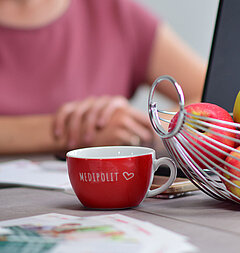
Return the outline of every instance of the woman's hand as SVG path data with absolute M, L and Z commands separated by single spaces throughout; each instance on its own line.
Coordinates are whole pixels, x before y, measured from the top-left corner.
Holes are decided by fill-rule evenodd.
M 129 145 L 140 146 L 138 145 L 147 146 L 153 146 L 154 136 L 154 132 L 151 126 L 150 120 L 146 114 L 136 109 L 129 105 L 125 107 L 118 110 L 113 114 L 111 119 L 107 125 L 103 128 L 98 130 L 94 139 L 90 144 L 90 146 L 113 145 Z
M 91 143 L 94 139 L 96 135 L 97 130 L 103 128 L 107 125 L 111 118 L 114 113 L 119 109 L 128 108 L 128 100 L 123 97 L 117 96 L 113 97 L 107 96 L 103 96 L 101 97 L 92 97 L 87 99 L 83 101 L 76 101 L 67 103 L 62 106 L 58 111 L 55 118 L 54 123 L 54 135 L 59 139 L 64 136 L 67 136 L 68 141 L 67 146 L 68 149 L 74 148 L 80 145 L 87 145 Z

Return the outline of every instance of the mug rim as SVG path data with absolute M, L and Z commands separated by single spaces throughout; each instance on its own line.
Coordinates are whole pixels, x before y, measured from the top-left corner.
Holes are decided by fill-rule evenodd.
M 68 151 L 66 155 L 67 158 L 86 159 L 102 159 L 100 160 L 109 159 L 130 158 L 134 157 L 138 157 L 146 155 L 155 154 L 155 150 L 151 148 L 147 147 L 137 146 L 99 146 L 97 147 L 93 147 L 81 148 Z M 116 149 L 120 149 L 118 148 L 127 150 L 125 149 L 139 150 L 137 151 L 142 150 L 142 153 L 138 154 L 133 154 L 114 156 L 106 156 L 102 157 L 98 156 L 90 156 L 92 155 L 82 157 L 78 155 L 74 155 L 74 153 L 82 151 L 82 152 L 90 150 L 103 150 Z

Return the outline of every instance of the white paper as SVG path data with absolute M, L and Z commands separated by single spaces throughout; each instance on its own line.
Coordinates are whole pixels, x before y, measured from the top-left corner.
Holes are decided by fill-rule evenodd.
M 68 175 L 66 162 L 60 161 L 54 161 L 34 162 L 29 160 L 21 159 L 20 160 L 16 160 L 8 162 L 0 163 L 0 185 L 18 185 L 32 187 L 51 189 L 67 191 L 72 193 L 72 189 Z
M 188 242 L 186 237 L 154 225 L 150 223 L 131 218 L 124 215 L 116 214 L 87 217 L 78 217 L 51 213 L 48 214 L 0 222 L 0 248 L 0 252 L 12 249 L 17 249 L 17 253 L 26 252 L 30 252 L 34 246 L 34 253 L 64 253 L 68 252 L 75 253 L 102 253 L 127 253 L 131 252 L 138 253 L 171 253 L 196 252 L 196 248 Z

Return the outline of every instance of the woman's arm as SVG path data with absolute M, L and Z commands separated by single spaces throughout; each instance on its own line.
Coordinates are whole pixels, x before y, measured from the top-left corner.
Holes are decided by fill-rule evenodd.
M 65 146 L 65 137 L 58 140 L 54 138 L 52 127 L 53 119 L 54 117 L 51 115 L 34 115 L 30 116 L 0 116 L 0 155 L 22 154 L 27 153 L 46 153 L 60 151 L 64 150 Z
M 59 153 L 64 155 L 67 150 L 89 146 L 110 145 L 136 145 L 150 143 L 152 142 L 153 134 L 151 126 L 147 115 L 133 108 L 124 98 L 116 97 L 109 100 L 105 97 L 101 98 L 108 103 L 108 106 L 103 102 L 105 113 L 96 109 L 99 104 L 102 100 L 96 98 L 87 110 L 83 110 L 83 105 L 88 105 L 87 100 L 79 103 L 68 103 L 59 110 L 57 114 L 49 115 L 13 116 L 0 116 L 0 155 L 5 155 L 41 153 Z M 89 133 L 89 129 L 91 124 L 96 128 L 92 137 L 90 140 L 86 140 L 85 136 Z M 106 122 L 102 127 L 96 127 L 94 123 L 105 118 Z M 74 139 L 74 144 L 69 146 L 70 137 Z M 87 116 L 94 115 L 94 120 L 89 121 Z M 57 128 L 61 132 L 61 136 L 56 136 Z M 63 122 L 65 127 L 61 129 Z M 60 118 L 60 126 L 58 121 Z M 75 122 L 77 127 L 75 130 Z M 74 131 L 72 135 L 70 131 Z M 103 109 L 102 106 L 98 107 Z
M 64 104 L 55 114 L 41 115 L 15 116 L 0 116 L 0 155 L 4 155 L 42 153 L 63 153 L 70 149 L 84 147 L 88 146 L 85 140 L 86 135 L 95 125 L 100 118 L 104 120 L 106 116 L 110 116 L 119 107 L 127 106 L 127 101 L 126 101 L 118 97 L 111 98 L 102 97 L 98 98 L 89 98 L 85 100 L 72 102 Z M 111 108 L 102 116 L 102 108 Z M 90 123 L 87 118 L 91 117 Z M 84 128 L 84 121 L 86 126 Z M 105 106 L 109 103 L 108 107 Z M 73 146 L 71 143 L 74 141 Z
M 200 102 L 206 73 L 207 64 L 189 47 L 172 31 L 168 25 L 164 23 L 158 28 L 155 39 L 153 43 L 153 47 L 148 67 L 147 76 L 147 81 L 150 85 L 158 76 L 165 75 L 169 75 L 173 77 L 181 86 L 184 92 L 186 104 L 197 101 Z M 164 89 L 159 88 L 159 92 L 160 92 L 175 100 L 177 98 L 174 94 L 171 89 L 167 89 L 165 85 Z

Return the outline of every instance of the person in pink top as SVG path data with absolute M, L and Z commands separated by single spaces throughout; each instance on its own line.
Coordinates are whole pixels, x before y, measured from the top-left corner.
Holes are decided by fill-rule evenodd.
M 134 108 L 129 104 L 128 100 L 139 86 L 144 83 L 151 85 L 156 77 L 163 74 L 173 75 L 183 86 L 186 100 L 199 99 L 202 91 L 206 68 L 205 63 L 179 39 L 162 20 L 158 20 L 136 3 L 128 0 L 0 0 L 0 141 L 0 154 L 8 154 L 46 152 L 58 152 L 80 147 L 104 145 L 150 145 L 153 138 L 153 132 L 149 122 L 148 116 Z M 172 94 L 167 89 L 160 91 L 171 98 Z M 194 79 L 195 85 L 191 85 Z

